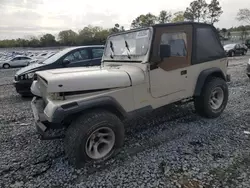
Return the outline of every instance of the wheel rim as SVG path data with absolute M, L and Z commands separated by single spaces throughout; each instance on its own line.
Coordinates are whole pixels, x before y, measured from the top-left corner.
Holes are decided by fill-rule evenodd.
M 9 65 L 5 64 L 4 67 L 5 68 L 9 68 Z
M 85 145 L 85 150 L 87 155 L 92 159 L 100 159 L 106 156 L 112 149 L 115 143 L 115 135 L 113 130 L 107 127 L 102 127 L 98 129 L 91 133 L 91 135 L 89 136 Z
M 212 92 L 210 98 L 210 105 L 212 109 L 217 110 L 220 108 L 223 102 L 224 98 L 224 92 L 221 87 L 216 87 Z

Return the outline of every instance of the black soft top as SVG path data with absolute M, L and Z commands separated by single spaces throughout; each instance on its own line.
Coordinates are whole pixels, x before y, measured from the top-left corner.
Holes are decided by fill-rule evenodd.
M 187 22 L 181 22 L 171 23 L 157 24 L 156 24 L 151 27 L 162 27 L 173 26 L 186 25 L 190 25 L 195 26 L 193 25 L 202 26 L 214 27 L 213 25 L 205 23 L 195 22 L 185 21 Z

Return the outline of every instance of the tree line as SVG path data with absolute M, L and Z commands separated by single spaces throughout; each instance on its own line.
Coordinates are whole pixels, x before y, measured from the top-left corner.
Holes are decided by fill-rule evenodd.
M 88 25 L 90 26 L 85 27 L 81 30 L 78 33 L 72 30 L 68 30 L 60 31 L 58 35 L 58 39 L 57 41 L 55 36 L 49 33 L 45 34 L 39 38 L 33 36 L 28 39 L 20 39 L 22 38 L 7 40 L 0 40 L 0 48 L 13 47 L 42 47 L 63 46 L 72 46 L 85 45 L 104 44 L 108 35 L 117 32 L 124 31 L 124 27 L 119 25 L 120 24 L 114 24 L 116 25 L 112 28 L 108 29 L 104 29 L 101 27 Z
M 98 26 L 92 26 L 90 25 L 77 32 L 72 30 L 68 30 L 60 31 L 57 39 L 53 35 L 48 33 L 39 38 L 35 37 L 31 37 L 28 39 L 24 39 L 0 40 L 0 47 L 36 47 L 59 46 L 68 46 L 85 45 L 104 44 L 108 35 L 116 32 L 125 31 L 124 27 L 119 25 L 120 24 L 116 24 L 113 28 L 106 29 Z M 143 14 L 140 15 L 133 20 L 131 24 L 131 28 L 147 27 L 155 24 L 168 23 L 172 22 L 173 23 L 178 22 L 191 21 L 208 23 L 213 25 L 214 23 L 218 22 L 220 17 L 223 12 L 222 8 L 220 5 L 219 0 L 212 0 L 208 3 L 204 0 L 193 0 L 190 4 L 184 11 L 180 11 L 173 13 L 171 11 L 165 10 L 160 11 L 158 15 L 155 15 L 151 13 Z M 236 17 L 237 20 L 250 24 L 250 9 L 240 9 Z M 228 30 L 224 28 L 218 30 L 218 32 L 224 34 L 233 31 L 237 31 L 248 30 L 250 26 L 241 26 L 239 27 L 229 28 Z

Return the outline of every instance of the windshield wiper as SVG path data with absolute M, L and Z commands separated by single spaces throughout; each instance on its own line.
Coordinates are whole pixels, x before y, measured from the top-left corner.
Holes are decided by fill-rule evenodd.
M 127 55 L 130 60 L 130 57 L 131 59 L 129 46 L 126 40 L 125 41 L 125 45 L 127 49 Z
M 113 43 L 114 42 L 110 41 L 110 46 L 111 52 L 110 56 L 113 60 L 114 52 Z

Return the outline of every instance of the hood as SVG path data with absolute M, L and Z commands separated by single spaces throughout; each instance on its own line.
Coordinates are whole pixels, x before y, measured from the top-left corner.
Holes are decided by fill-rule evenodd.
M 39 63 L 31 63 L 31 64 L 27 66 L 22 68 L 16 72 L 16 75 L 20 76 L 18 75 L 20 75 L 29 73 L 34 72 L 42 69 L 40 68 L 43 67 L 47 66 L 46 64 L 42 64 L 38 62 Z
M 38 77 L 39 76 L 43 78 L 47 85 L 47 92 L 60 92 L 81 91 L 87 90 L 106 89 L 118 88 L 127 87 L 144 82 L 145 77 L 143 72 L 140 68 L 132 66 L 102 67 L 98 66 L 96 67 L 91 67 L 71 68 L 55 69 L 37 72 Z
M 223 47 L 225 51 L 226 50 L 230 50 L 234 48 L 234 45 L 227 45 Z

